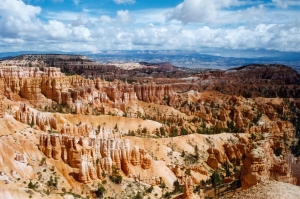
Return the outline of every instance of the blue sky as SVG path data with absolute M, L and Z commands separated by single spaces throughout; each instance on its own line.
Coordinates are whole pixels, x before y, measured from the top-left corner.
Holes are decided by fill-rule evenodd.
M 218 52 L 233 50 L 264 51 L 268 50 L 300 52 L 300 0 L 257 0 L 253 1 L 249 0 L 22 0 L 0 0 L 0 52 L 23 51 L 63 51 L 80 52 L 85 51 L 100 52 L 105 50 L 193 50 L 204 53 L 208 49 L 218 49 Z

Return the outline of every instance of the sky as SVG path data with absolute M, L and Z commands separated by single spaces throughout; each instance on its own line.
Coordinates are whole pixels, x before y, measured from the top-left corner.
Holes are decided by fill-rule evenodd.
M 216 49 L 220 52 L 232 50 L 241 51 L 266 51 L 271 50 L 289 52 L 300 52 L 300 0 L 0 0 L 0 52 L 33 51 L 95 52 L 100 52 L 104 50 L 192 50 L 202 53 Z

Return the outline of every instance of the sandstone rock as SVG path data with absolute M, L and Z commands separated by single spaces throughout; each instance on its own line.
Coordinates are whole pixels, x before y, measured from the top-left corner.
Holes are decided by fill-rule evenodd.
M 133 166 L 137 166 L 140 165 L 140 154 L 139 149 L 136 145 L 131 152 L 131 163 Z
M 148 170 L 151 166 L 151 163 L 152 159 L 150 155 L 143 149 L 140 149 L 141 159 L 140 157 L 141 163 L 141 167 L 146 170 L 147 168 Z
M 185 183 L 183 197 L 186 199 L 194 199 L 195 197 L 193 191 L 193 186 L 194 184 L 192 179 L 190 176 L 186 178 Z
M 129 171 L 129 167 L 128 158 L 126 156 L 126 152 L 125 150 L 121 150 L 122 157 L 121 158 L 121 170 L 126 174 L 124 175 L 128 175 L 130 174 Z
M 261 140 L 253 143 L 247 152 L 246 157 L 243 162 L 242 179 L 241 177 L 242 185 L 242 189 L 246 189 L 262 181 L 272 179 L 272 178 L 279 181 L 288 182 L 296 185 L 296 180 L 291 174 L 291 166 L 281 159 L 278 159 L 274 154 L 270 144 L 270 140 Z
M 95 133 L 93 127 L 88 127 L 86 124 L 82 123 L 76 127 L 75 130 L 79 136 L 75 136 L 71 126 L 64 125 L 64 128 L 62 129 L 63 135 L 55 134 L 45 135 L 47 134 L 41 134 L 40 138 L 39 149 L 48 157 L 57 160 L 61 159 L 71 167 L 79 169 L 78 179 L 80 182 L 87 183 L 91 180 L 102 179 L 102 171 L 111 174 L 113 165 L 123 171 L 126 176 L 130 174 L 129 166 L 130 162 L 133 166 L 139 166 L 144 169 L 148 169 L 151 167 L 152 159 L 150 155 L 144 149 L 140 149 L 136 146 L 131 149 L 128 139 L 123 142 L 121 134 L 113 132 L 109 130 L 101 128 L 98 134 Z
M 3 118 L 5 114 L 5 108 L 3 104 L 3 100 L 4 98 L 1 94 L 0 97 L 0 118 Z
M 216 159 L 214 154 L 209 154 L 209 156 L 207 160 L 207 165 L 211 167 L 211 168 L 215 170 L 216 169 L 218 168 L 218 163 L 217 159 Z
M 26 124 L 35 125 L 39 126 L 43 131 L 46 131 L 52 129 L 57 129 L 57 122 L 55 117 L 42 114 L 42 113 L 32 109 L 27 105 L 22 103 L 20 103 L 20 105 L 19 109 L 16 113 L 15 119 Z
M 237 160 L 236 152 L 235 152 L 233 147 L 227 143 L 226 142 L 223 146 L 225 150 L 227 156 L 230 161 L 233 162 Z
M 78 180 L 83 183 L 85 183 L 89 182 L 89 172 L 88 170 L 87 155 L 85 154 L 81 156 L 81 158 L 79 170 Z

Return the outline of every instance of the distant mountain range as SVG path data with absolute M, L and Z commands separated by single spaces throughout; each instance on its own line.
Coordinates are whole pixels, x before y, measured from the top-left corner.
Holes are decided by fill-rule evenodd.
M 224 69 L 250 64 L 270 64 L 274 63 L 278 64 L 282 64 L 290 66 L 296 70 L 300 73 L 300 53 L 294 52 L 288 52 L 268 51 L 268 53 L 262 53 L 263 57 L 260 57 L 260 53 L 254 53 L 240 52 L 238 57 L 219 56 L 215 55 L 202 54 L 195 51 L 171 50 L 158 51 L 148 50 L 137 50 L 125 51 L 115 50 L 116 51 L 109 50 L 104 51 L 92 52 L 76 52 L 76 53 L 56 51 L 57 52 L 38 52 L 30 51 L 14 52 L 10 52 L 0 53 L 0 59 L 8 58 L 22 54 L 50 54 L 79 54 L 84 55 L 91 59 L 100 63 L 109 63 L 132 62 L 147 62 L 156 63 L 169 62 L 175 66 L 193 68 L 201 68 Z

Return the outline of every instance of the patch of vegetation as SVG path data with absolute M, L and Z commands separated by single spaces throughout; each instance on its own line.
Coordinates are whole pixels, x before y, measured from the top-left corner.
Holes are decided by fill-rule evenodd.
M 112 168 L 112 174 L 113 175 L 109 176 L 109 178 L 113 183 L 117 184 L 121 184 L 122 182 L 122 177 L 119 173 L 119 168 L 118 168 L 114 166 Z
M 103 198 L 106 191 L 105 187 L 101 184 L 99 182 L 98 187 L 98 188 L 95 192 L 95 196 L 98 198 Z

